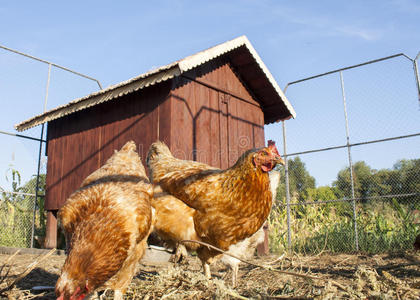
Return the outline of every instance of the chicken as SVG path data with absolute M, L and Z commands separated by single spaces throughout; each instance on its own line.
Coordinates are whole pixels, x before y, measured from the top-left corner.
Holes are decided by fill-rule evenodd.
M 162 189 L 159 185 L 154 188 L 154 196 L 151 201 L 151 204 L 154 210 L 153 232 L 157 234 L 166 244 L 167 247 L 176 250 L 174 258 L 175 263 L 180 261 L 187 256 L 187 249 L 190 251 L 195 251 L 199 248 L 199 244 L 195 243 L 178 244 L 180 240 L 201 240 L 195 231 L 193 218 L 195 213 L 195 209 L 191 208 L 182 201 L 175 197 L 162 191 Z
M 243 240 L 229 247 L 228 253 L 232 254 L 242 259 L 246 260 L 250 258 L 254 255 L 257 245 L 264 241 L 264 231 L 263 226 L 255 233 L 250 237 Z M 236 286 L 237 282 L 239 269 L 239 265 L 241 261 L 231 256 L 227 255 L 223 255 L 221 258 L 221 261 L 229 266 L 232 270 L 232 286 Z
M 284 163 L 275 146 L 274 142 L 269 141 L 269 146 L 264 148 L 248 150 L 242 155 L 232 167 L 225 170 L 214 168 L 202 163 L 177 159 L 173 157 L 168 147 L 162 142 L 153 143 L 150 148 L 147 159 L 147 163 L 153 183 L 159 184 L 163 191 L 181 200 L 186 206 L 178 202 L 173 202 L 186 217 L 179 223 L 187 224 L 186 220 L 193 220 L 194 229 L 180 232 L 193 239 L 205 242 L 227 251 L 229 247 L 251 236 L 261 227 L 268 216 L 272 202 L 272 196 L 268 173 L 279 163 Z M 207 277 L 211 278 L 209 264 L 221 253 L 200 245 L 195 246 Z M 158 216 L 156 204 L 152 204 Z
M 277 189 L 279 185 L 280 181 L 280 172 L 276 170 L 272 170 L 269 174 L 270 183 L 270 187 L 273 199 L 273 201 L 275 201 L 277 193 Z
M 200 245 L 193 243 L 177 244 L 182 240 L 200 240 L 195 231 L 193 218 L 195 210 L 187 205 L 183 202 L 175 197 L 163 192 L 161 186 L 156 186 L 154 190 L 154 196 L 152 200 L 152 206 L 155 210 L 155 216 L 156 222 L 154 225 L 154 232 L 171 248 L 176 250 L 174 257 L 174 261 L 180 261 L 182 258 L 187 256 L 187 251 L 196 251 Z M 257 245 L 263 242 L 265 234 L 262 226 L 258 231 L 251 236 L 237 243 L 230 246 L 227 252 L 245 260 L 253 256 Z M 238 276 L 239 265 L 241 261 L 228 255 L 223 255 L 220 260 L 232 269 L 232 285 L 236 287 Z M 269 173 L 270 183 L 270 189 L 274 199 L 279 182 L 280 172 L 273 170 Z
M 201 246 L 197 243 L 179 243 L 179 241 L 186 240 L 200 240 L 195 230 L 193 217 L 194 217 L 195 210 L 187 205 L 183 202 L 175 197 L 163 192 L 159 185 L 154 189 L 155 195 L 152 201 L 152 206 L 155 211 L 154 217 L 156 221 L 154 223 L 154 232 L 165 242 L 167 247 L 176 251 L 172 259 L 176 262 L 182 261 L 188 254 L 188 252 L 195 251 Z M 254 253 L 256 246 L 264 240 L 264 232 L 262 228 L 250 237 L 230 246 L 228 252 L 244 259 L 251 257 Z M 221 255 L 221 261 L 229 266 L 232 270 L 232 285 L 236 286 L 237 279 L 240 260 L 227 255 Z
M 147 245 L 146 241 L 150 232 L 152 217 L 150 199 L 153 192 L 140 158 L 137 153 L 135 143 L 131 141 L 123 146 L 120 151 L 114 153 L 102 167 L 91 174 L 82 182 L 81 187 L 70 196 L 59 212 L 59 216 L 66 235 L 69 239 L 69 252 L 62 270 L 61 275 L 56 284 L 56 292 L 58 299 L 82 299 L 88 294 L 94 293 L 98 290 L 108 288 L 114 290 L 114 299 L 121 299 L 135 272 L 137 263 L 144 253 Z
M 232 254 L 244 260 L 246 260 L 250 258 L 254 255 L 256 247 L 260 244 L 263 243 L 265 238 L 264 227 L 269 225 L 263 225 L 258 231 L 251 236 L 229 247 L 228 253 Z M 239 265 L 241 261 L 231 256 L 227 255 L 222 255 L 221 261 L 229 266 L 232 270 L 232 285 L 236 286 L 237 282 L 239 269 Z M 272 194 L 273 202 L 276 197 L 277 192 L 277 188 L 279 184 L 280 176 L 280 172 L 273 170 L 269 174 L 270 186 L 270 190 Z

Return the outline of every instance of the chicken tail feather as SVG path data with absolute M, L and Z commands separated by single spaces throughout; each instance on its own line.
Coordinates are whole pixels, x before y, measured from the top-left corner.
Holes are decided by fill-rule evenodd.
M 152 181 L 154 181 L 158 178 L 154 178 L 160 173 L 165 174 L 164 170 L 160 170 L 163 168 L 165 170 L 164 165 L 161 165 L 163 157 L 165 160 L 169 158 L 170 160 L 174 159 L 174 158 L 167 145 L 161 141 L 157 141 L 150 146 L 146 161 L 146 164 L 150 172 L 150 177 Z
M 153 143 L 150 147 L 146 161 L 146 162 L 149 167 L 155 163 L 161 156 L 173 157 L 171 152 L 166 144 L 160 141 L 156 141 L 158 142 Z
M 121 152 L 136 151 L 136 147 L 137 149 L 135 142 L 131 140 L 132 141 L 129 141 L 124 145 L 123 146 L 120 150 L 121 151 L 114 151 L 117 152 Z

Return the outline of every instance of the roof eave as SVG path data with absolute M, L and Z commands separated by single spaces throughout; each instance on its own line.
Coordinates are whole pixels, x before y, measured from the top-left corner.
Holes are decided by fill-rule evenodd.
M 274 94 L 278 95 L 278 102 L 271 105 L 277 107 L 281 110 L 274 118 L 268 118 L 266 124 L 287 119 L 291 117 L 295 118 L 296 114 L 292 106 L 280 88 L 270 72 L 245 35 L 237 38 L 187 57 L 183 59 L 128 80 L 75 100 L 51 110 L 47 112 L 15 125 L 16 131 L 22 131 L 84 109 L 119 97 L 139 90 L 146 87 L 159 83 L 180 75 L 213 59 L 240 47 L 245 46 L 263 73 L 273 90 Z M 289 115 L 284 115 L 284 107 L 289 113 Z
M 111 87 L 104 90 L 101 90 L 95 93 L 82 98 L 77 99 L 66 104 L 55 108 L 47 112 L 22 122 L 14 126 L 17 131 L 23 131 L 42 124 L 90 107 L 94 106 L 101 103 L 115 99 L 122 96 L 159 83 L 170 79 L 181 74 L 181 70 L 176 63 L 165 71 L 157 72 L 145 78 L 139 78 L 128 83 L 111 89 Z

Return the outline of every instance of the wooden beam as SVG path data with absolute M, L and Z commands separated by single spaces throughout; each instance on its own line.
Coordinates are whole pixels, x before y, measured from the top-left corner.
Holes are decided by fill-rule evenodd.
M 48 211 L 47 214 L 46 236 L 45 239 L 45 248 L 49 249 L 56 248 L 57 246 L 57 211 L 55 210 L 53 211 Z

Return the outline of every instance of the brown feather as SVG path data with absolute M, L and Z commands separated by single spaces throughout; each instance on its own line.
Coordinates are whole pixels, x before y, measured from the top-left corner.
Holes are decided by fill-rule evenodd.
M 195 210 L 193 217 L 195 231 L 200 239 L 224 250 L 228 249 L 230 245 L 234 244 L 252 235 L 262 226 L 268 215 L 271 208 L 272 200 L 268 173 L 263 170 L 262 165 L 267 169 L 276 165 L 275 161 L 280 158 L 274 145 L 266 148 L 250 150 L 244 153 L 232 167 L 226 170 L 217 169 L 201 163 L 176 159 L 170 152 L 166 145 L 158 141 L 151 145 L 147 159 L 147 163 L 153 183 L 161 185 L 162 190 L 181 200 L 189 207 Z M 209 261 L 218 253 L 201 246 L 198 250 L 199 257 L 204 261 Z
M 56 285 L 56 293 L 66 299 L 72 295 L 79 289 L 84 293 L 91 292 L 100 288 L 109 288 L 124 292 L 135 272 L 135 267 L 145 250 L 147 237 L 150 232 L 152 218 L 151 214 L 150 199 L 152 188 L 147 179 L 144 169 L 133 142 L 128 142 L 121 150 L 117 152 L 99 169 L 86 178 L 79 189 L 71 195 L 59 212 L 59 217 L 67 236 L 70 240 L 70 251 L 63 267 L 61 275 Z

